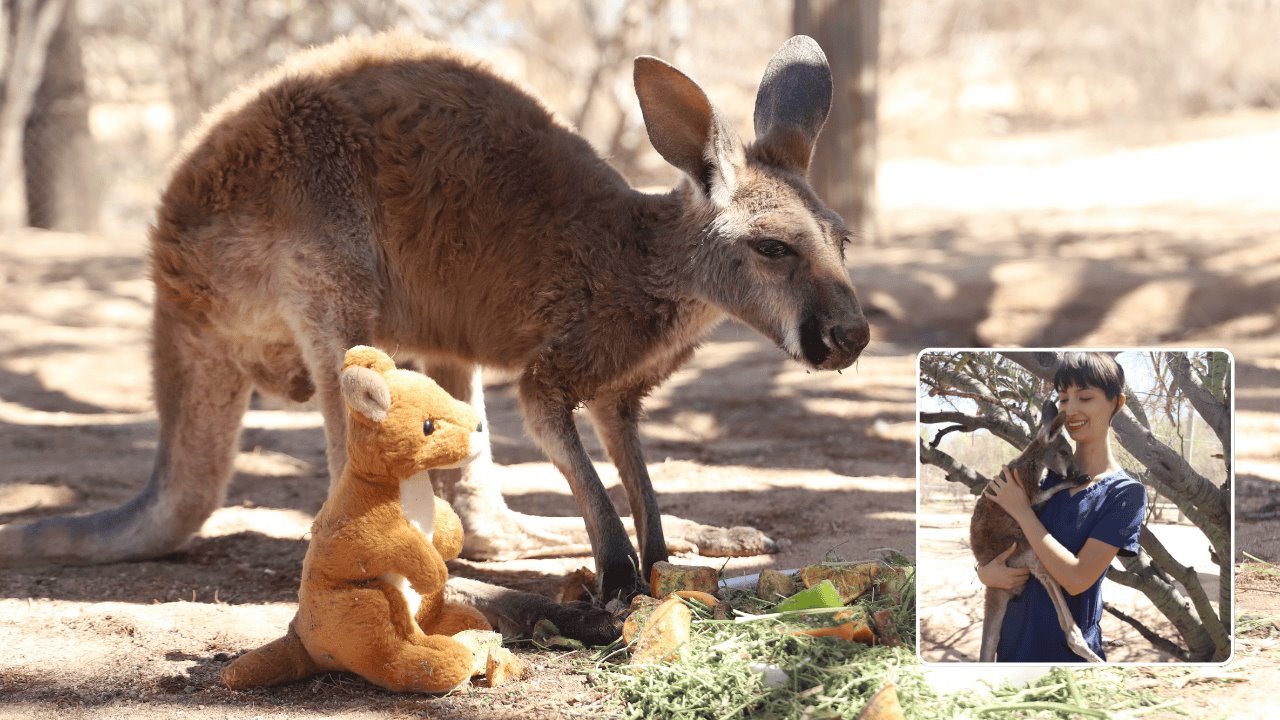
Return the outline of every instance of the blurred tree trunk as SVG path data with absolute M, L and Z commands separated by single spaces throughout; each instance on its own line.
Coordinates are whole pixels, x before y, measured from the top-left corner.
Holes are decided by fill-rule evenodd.
M 75 0 L 67 0 L 58 26 L 49 42 L 43 76 L 25 127 L 22 151 L 27 207 L 27 218 L 29 226 L 66 231 L 91 231 L 97 228 L 100 203 L 98 176 L 94 169 L 92 140 L 88 124 L 88 103 L 81 47 L 81 32 Z
M 0 4 L 0 70 L 0 191 L 9 189 L 17 175 L 17 167 L 20 157 L 23 131 L 43 75 L 47 48 L 64 10 L 65 0 L 3 0 Z
M 848 228 L 873 241 L 877 234 L 876 209 L 876 159 L 879 33 L 880 0 L 793 0 L 793 24 L 795 32 L 813 37 L 827 54 L 834 81 L 832 110 L 816 147 L 810 173 L 811 182 L 820 197 L 844 218 Z

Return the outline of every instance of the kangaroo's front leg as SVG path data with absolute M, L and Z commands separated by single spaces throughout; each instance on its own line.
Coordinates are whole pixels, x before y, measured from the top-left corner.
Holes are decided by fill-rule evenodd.
M 621 481 L 626 490 L 640 551 L 642 578 L 648 578 L 653 564 L 668 559 L 668 548 L 664 537 L 661 517 L 655 493 L 646 466 L 640 444 L 637 425 L 643 390 L 610 396 L 588 404 L 598 435 L 610 458 L 618 470 Z
M 571 393 L 548 382 L 533 369 L 522 375 L 519 388 L 520 400 L 527 429 L 549 459 L 565 476 L 585 522 L 587 532 L 592 548 L 603 599 L 619 597 L 625 600 L 647 588 L 640 575 L 636 555 L 625 529 L 592 464 L 574 424 L 573 413 L 576 402 Z

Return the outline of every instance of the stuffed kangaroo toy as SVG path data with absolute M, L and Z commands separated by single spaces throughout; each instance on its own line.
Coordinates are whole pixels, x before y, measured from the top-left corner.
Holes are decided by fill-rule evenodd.
M 1060 625 L 1072 651 L 1091 662 L 1102 662 L 1100 658 L 1090 650 L 1067 607 L 1062 588 L 1037 558 L 1016 521 L 989 497 L 981 495 L 975 505 L 970 528 L 970 546 L 979 564 L 985 565 L 1016 542 L 1019 547 L 1005 563 L 1011 567 L 1026 567 L 1045 588 L 1054 605 Z M 1072 448 L 1062 433 L 1066 418 L 1050 400 L 1042 405 L 1041 423 L 1036 435 L 1009 467 L 1016 471 L 1032 507 L 1039 508 L 1056 493 L 1089 482 L 1089 477 L 1077 472 L 1074 466 Z M 1008 603 L 1021 593 L 989 586 L 985 591 L 982 639 L 980 662 L 994 662 Z M 1055 471 L 1067 480 L 1046 490 L 1039 488 L 1045 469 Z
M 426 470 L 464 466 L 478 454 L 482 444 L 472 436 L 483 431 L 475 413 L 422 374 L 396 368 L 392 360 L 379 350 L 358 345 L 346 353 L 340 388 L 347 406 L 347 461 L 344 472 L 312 524 L 312 538 L 304 561 L 298 611 L 285 636 L 235 660 L 222 671 L 223 684 L 233 689 L 286 683 L 327 671 L 350 671 L 387 690 L 438 693 L 457 687 L 471 676 L 472 652 L 449 635 L 467 629 L 491 629 L 476 609 L 443 602 L 447 560 L 457 556 L 462 546 L 461 524 L 447 503 L 434 497 Z

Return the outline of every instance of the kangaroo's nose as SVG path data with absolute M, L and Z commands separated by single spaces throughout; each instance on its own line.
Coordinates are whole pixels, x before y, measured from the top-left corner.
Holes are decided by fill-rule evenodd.
M 870 340 L 869 325 L 864 321 L 848 326 L 836 326 L 831 329 L 830 336 L 833 344 L 843 351 L 850 353 L 857 353 L 866 347 Z
M 481 433 L 484 431 L 483 428 L 483 422 L 479 422 L 476 427 L 476 432 Z

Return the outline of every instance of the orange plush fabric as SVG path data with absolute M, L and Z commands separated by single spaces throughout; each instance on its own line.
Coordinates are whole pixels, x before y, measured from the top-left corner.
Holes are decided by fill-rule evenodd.
M 473 608 L 443 602 L 447 560 L 456 557 L 462 545 L 461 523 L 446 502 L 432 496 L 426 469 L 462 466 L 476 456 L 479 446 L 472 438 L 480 429 L 475 413 L 422 374 L 396 368 L 392 360 L 379 350 L 359 345 L 346 353 L 341 390 L 348 407 L 346 470 L 313 523 L 311 541 L 304 561 L 298 612 L 284 637 L 235 659 L 221 674 L 224 684 L 233 689 L 293 682 L 322 671 L 351 671 L 388 690 L 439 693 L 458 687 L 471 676 L 472 653 L 449 635 L 468 629 L 491 629 L 481 614 Z

